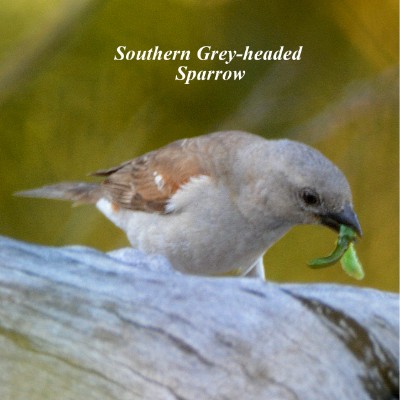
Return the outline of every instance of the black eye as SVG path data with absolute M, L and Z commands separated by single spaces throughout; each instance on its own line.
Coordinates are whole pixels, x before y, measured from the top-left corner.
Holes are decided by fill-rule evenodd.
M 302 189 L 300 193 L 300 196 L 305 205 L 310 206 L 315 206 L 320 204 L 320 199 L 317 193 L 313 190 L 309 188 L 304 188 L 306 189 Z

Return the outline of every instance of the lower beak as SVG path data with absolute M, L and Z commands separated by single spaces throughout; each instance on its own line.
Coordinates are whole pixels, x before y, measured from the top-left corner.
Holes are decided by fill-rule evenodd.
M 334 229 L 334 230 L 338 232 L 340 228 L 340 225 L 344 225 L 351 228 L 361 237 L 362 235 L 362 230 L 356 214 L 350 204 L 346 204 L 342 211 L 335 213 L 327 213 L 321 216 L 321 220 L 322 224 Z

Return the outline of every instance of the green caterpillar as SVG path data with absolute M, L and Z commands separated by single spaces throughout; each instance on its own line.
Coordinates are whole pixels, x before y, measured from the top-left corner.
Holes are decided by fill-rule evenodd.
M 340 260 L 343 270 L 352 277 L 359 280 L 364 278 L 364 273 L 363 268 L 358 258 L 354 247 L 354 243 L 356 239 L 356 232 L 352 229 L 344 225 L 341 225 L 338 239 L 334 251 L 329 256 L 312 260 L 307 264 L 312 268 L 323 268 L 334 264 Z

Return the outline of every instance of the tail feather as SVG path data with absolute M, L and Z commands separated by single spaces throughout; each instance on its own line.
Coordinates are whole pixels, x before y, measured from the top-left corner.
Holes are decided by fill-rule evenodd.
M 14 195 L 24 197 L 42 198 L 64 200 L 70 200 L 77 204 L 88 203 L 96 203 L 102 196 L 102 189 L 101 185 L 93 183 L 75 182 L 66 182 L 45 186 L 35 189 L 17 192 Z

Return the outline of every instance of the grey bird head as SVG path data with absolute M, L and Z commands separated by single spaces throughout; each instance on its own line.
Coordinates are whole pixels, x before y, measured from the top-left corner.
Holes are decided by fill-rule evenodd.
M 342 224 L 352 228 L 361 236 L 362 232 L 357 216 L 353 209 L 351 191 L 347 180 L 341 171 L 330 161 L 315 149 L 301 143 L 289 140 L 277 140 L 260 143 L 250 151 L 255 161 L 251 172 L 247 171 L 247 178 L 263 175 L 263 179 L 253 179 L 254 185 L 252 192 L 256 194 L 258 214 L 256 218 L 267 218 L 271 224 L 291 226 L 301 224 L 321 224 L 338 231 Z

